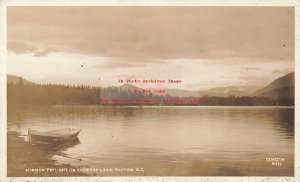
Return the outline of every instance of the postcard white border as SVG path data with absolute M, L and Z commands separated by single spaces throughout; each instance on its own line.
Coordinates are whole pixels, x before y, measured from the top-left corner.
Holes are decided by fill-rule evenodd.
M 6 177 L 7 144 L 6 131 L 7 126 L 6 91 L 6 67 L 7 63 L 6 56 L 6 44 L 7 40 L 6 23 L 6 8 L 9 6 L 290 6 L 295 7 L 295 82 L 300 84 L 300 73 L 298 72 L 300 69 L 300 39 L 299 35 L 300 31 L 300 0 L 219 0 L 164 0 L 152 0 L 151 2 L 147 0 L 74 0 L 70 1 L 64 0 L 0 0 L 0 181 L 51 181 L 81 181 L 92 182 L 96 181 L 103 182 L 112 181 L 110 182 L 121 181 L 147 181 L 151 182 L 158 181 L 168 181 L 172 182 L 183 181 L 251 181 L 300 181 L 300 161 L 299 157 L 300 151 L 300 107 L 299 84 L 295 84 L 295 177 L 158 177 L 154 176 L 138 177 Z

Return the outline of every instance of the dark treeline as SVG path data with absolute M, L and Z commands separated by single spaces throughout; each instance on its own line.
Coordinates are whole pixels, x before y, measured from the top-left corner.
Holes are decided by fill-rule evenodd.
M 248 97 L 250 96 L 237 97 L 233 96 L 229 97 L 213 97 L 209 96 L 199 97 L 183 97 L 181 98 L 177 97 L 150 94 L 138 93 L 134 93 L 129 90 L 121 90 L 120 87 L 109 87 L 100 89 L 99 87 L 94 87 L 82 85 L 39 84 L 24 84 L 21 80 L 18 84 L 7 84 L 8 105 L 49 105 L 70 104 L 93 105 L 101 104 L 104 105 L 112 105 L 110 104 L 119 105 L 152 105 L 197 105 L 220 106 L 262 106 L 279 105 L 293 105 L 293 100 L 288 100 L 283 98 L 278 100 L 274 100 L 266 97 Z M 134 100 L 147 101 L 155 100 L 161 102 L 139 102 L 141 103 L 133 102 L 132 103 L 126 102 L 112 102 L 112 100 Z M 172 102 L 166 103 L 165 100 L 183 100 L 186 102 Z M 100 99 L 109 101 L 107 103 L 100 103 Z M 196 100 L 200 102 L 189 103 L 190 100 Z

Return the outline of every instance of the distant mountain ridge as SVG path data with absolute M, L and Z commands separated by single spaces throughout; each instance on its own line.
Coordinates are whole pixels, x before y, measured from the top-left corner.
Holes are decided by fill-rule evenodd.
M 237 96 L 246 96 L 250 95 L 253 91 L 257 89 L 257 87 L 253 86 L 230 86 L 226 87 L 218 87 L 205 90 L 195 91 L 186 90 L 178 89 L 165 89 L 165 95 L 175 96 L 180 97 L 188 97 L 193 96 L 191 97 L 214 96 L 220 97 Z M 136 89 L 144 89 L 138 87 L 134 85 L 128 84 L 127 83 L 119 87 L 121 91 L 122 90 L 126 90 L 133 91 Z M 153 88 L 150 88 L 153 94 Z
M 281 97 L 281 98 L 285 97 L 291 100 L 294 99 L 295 79 L 295 74 L 296 73 L 292 72 L 271 82 L 270 84 L 265 87 L 259 89 L 255 86 L 238 86 L 218 87 L 212 88 L 205 90 L 194 91 L 177 89 L 165 89 L 165 95 L 175 96 L 180 97 L 194 97 L 213 96 L 218 97 L 241 96 L 249 96 L 266 97 L 275 99 Z M 7 84 L 19 84 L 21 79 L 20 76 L 11 75 L 7 75 Z M 113 86 L 121 90 L 128 91 L 134 91 L 134 89 L 143 89 L 136 86 L 129 84 L 125 84 L 119 87 Z M 23 78 L 22 79 L 23 84 L 36 84 Z M 150 89 L 154 95 L 153 89 L 154 88 L 150 88 Z
M 255 90 L 258 88 L 255 86 L 230 86 L 226 87 L 217 87 L 205 90 L 193 91 L 184 90 L 174 89 L 166 89 L 166 93 L 172 96 L 177 96 L 181 97 L 192 96 L 196 97 L 209 96 L 225 97 L 232 96 L 247 96 L 252 93 L 250 92 Z
M 294 99 L 295 89 L 295 73 L 293 72 L 288 74 L 273 81 L 265 87 L 262 88 L 254 92 L 252 95 L 253 96 L 267 97 L 276 99 L 280 98 L 285 97 L 288 99 Z
M 7 83 L 10 84 L 19 84 L 22 79 L 23 84 L 34 84 L 34 83 L 27 80 L 19 76 L 11 75 L 7 75 Z

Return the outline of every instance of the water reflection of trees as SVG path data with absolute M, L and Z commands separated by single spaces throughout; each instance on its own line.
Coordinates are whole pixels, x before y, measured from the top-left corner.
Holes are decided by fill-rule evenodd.
M 295 112 L 294 108 L 282 108 L 278 109 L 273 109 L 273 112 L 269 114 L 273 119 L 273 120 L 278 127 L 278 130 L 285 133 L 287 137 L 287 138 L 294 139 L 294 135 L 295 117 Z

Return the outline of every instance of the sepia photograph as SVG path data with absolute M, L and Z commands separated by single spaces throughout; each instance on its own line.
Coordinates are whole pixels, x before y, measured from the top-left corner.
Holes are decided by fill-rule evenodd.
M 7 32 L 6 52 L 7 62 L 6 76 L 7 102 L 7 177 L 52 177 L 173 176 L 178 177 L 191 176 L 206 177 L 231 176 L 270 177 L 278 176 L 293 177 L 295 173 L 295 7 L 290 6 L 8 6 L 6 10 Z

